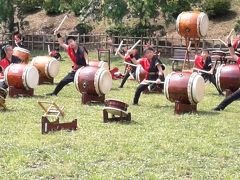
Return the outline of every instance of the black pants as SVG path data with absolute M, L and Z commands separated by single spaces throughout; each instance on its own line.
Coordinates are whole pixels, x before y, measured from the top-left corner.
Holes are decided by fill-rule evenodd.
M 138 104 L 139 99 L 141 94 L 144 90 L 148 88 L 149 85 L 151 91 L 153 89 L 158 85 L 154 83 L 155 84 L 149 84 L 151 85 L 147 84 L 139 84 L 135 92 L 134 99 L 133 100 L 133 104 Z
M 125 83 L 130 76 L 130 72 L 127 71 L 125 74 L 125 75 L 122 81 L 121 82 L 120 87 L 123 87 Z M 135 78 L 135 71 L 131 71 L 131 72 Z
M 7 89 L 8 87 L 8 85 L 4 82 L 6 81 L 0 81 L 0 88 Z
M 66 75 L 59 83 L 56 87 L 54 91 L 53 90 L 53 94 L 57 95 L 61 90 L 64 86 L 74 81 L 74 78 L 76 71 L 72 71 Z
M 216 79 L 214 74 L 212 75 L 213 74 L 209 74 L 203 73 L 201 76 L 203 77 L 205 82 L 208 80 L 214 85 L 217 90 L 219 94 L 222 94 L 222 91 L 219 89 L 218 88 L 216 84 Z
M 240 98 L 240 89 L 237 90 L 232 94 L 223 100 L 217 107 L 219 109 L 223 110 L 230 104 L 234 101 Z

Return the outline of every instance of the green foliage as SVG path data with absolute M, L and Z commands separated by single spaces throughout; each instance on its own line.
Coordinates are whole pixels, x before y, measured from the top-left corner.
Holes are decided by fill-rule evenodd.
M 13 30 L 14 18 L 14 5 L 13 0 L 7 0 L 9 1 L 4 0 L 0 0 L 0 22 L 4 22 L 5 23 L 7 27 L 10 32 Z
M 160 6 L 160 1 L 158 0 L 145 0 L 141 1 L 137 0 L 128 0 L 129 7 L 130 11 L 130 14 L 134 17 L 135 17 L 139 18 L 140 24 L 145 25 L 149 18 L 154 18 L 158 16 L 159 15 L 158 10 L 159 4 Z
M 43 7 L 47 14 L 56 14 L 60 13 L 60 0 L 44 0 Z
M 77 16 L 81 15 L 80 14 L 81 9 L 85 7 L 86 5 L 87 7 L 88 1 L 89 0 L 60 0 L 60 10 L 61 12 L 70 11 L 75 12 L 73 13 Z
M 102 9 L 102 5 L 100 0 L 90 0 L 88 4 L 89 5 L 84 6 L 80 11 L 80 13 L 79 18 L 80 22 L 86 22 L 91 20 L 92 21 L 99 21 L 101 20 L 103 16 Z
M 78 33 L 83 34 L 87 34 L 93 30 L 92 26 L 88 24 L 84 23 L 79 23 L 75 28 Z
M 127 4 L 125 0 L 117 0 L 119 1 L 113 0 L 106 0 L 105 2 L 104 0 L 103 11 L 103 15 L 110 19 L 112 19 L 115 24 L 122 23 L 122 20 L 124 16 L 128 13 L 128 8 Z
M 164 15 L 165 21 L 166 19 L 166 24 L 168 24 L 175 21 L 175 20 L 180 13 L 184 11 L 188 11 L 192 9 L 190 8 L 197 6 L 200 1 L 202 0 L 169 0 L 171 1 L 167 1 L 161 5 L 161 9 Z
M 228 14 L 231 7 L 231 1 L 227 0 L 204 0 L 203 5 L 203 10 L 207 13 L 209 17 L 222 16 Z
M 22 14 L 26 14 L 27 13 L 32 12 L 38 8 L 40 7 L 40 9 L 43 5 L 43 1 L 45 0 L 17 0 L 16 3 L 17 7 Z
M 235 24 L 234 28 L 235 32 L 240 32 L 240 20 L 239 18 Z
M 106 30 L 106 33 L 111 36 L 114 35 L 121 35 L 126 36 L 131 34 L 132 28 L 128 26 L 122 25 L 115 25 L 117 26 L 112 26 Z

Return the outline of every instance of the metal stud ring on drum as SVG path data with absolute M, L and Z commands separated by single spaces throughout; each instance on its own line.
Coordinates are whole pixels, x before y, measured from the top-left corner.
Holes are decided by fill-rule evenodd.
M 216 81 L 217 87 L 220 88 L 218 89 L 222 91 L 221 86 L 220 80 L 220 76 L 222 68 L 224 65 L 223 63 L 221 66 L 217 68 L 216 75 Z
M 82 67 L 78 69 L 75 74 L 74 79 L 74 83 L 76 88 L 80 93 L 79 85 L 78 87 L 79 82 L 78 79 L 80 72 L 84 67 Z
M 8 76 L 7 78 L 9 68 L 14 64 L 11 64 L 5 69 L 4 74 L 4 80 L 7 86 L 8 85 L 9 87 L 8 82 Z
M 176 72 L 173 72 L 168 75 L 167 76 L 164 82 L 164 93 L 166 97 L 169 101 L 171 101 L 169 97 L 168 86 L 169 86 L 170 78 L 172 75 L 173 74 Z
M 98 83 L 99 78 L 97 77 L 99 77 L 99 73 L 102 73 L 100 71 L 103 69 L 99 68 L 96 72 L 94 76 L 94 86 L 97 94 L 100 95 L 101 95 L 100 91 L 99 90 L 99 81 Z
M 83 87 L 85 90 L 88 86 L 88 82 L 85 80 L 83 83 Z
M 194 101 L 193 95 L 193 91 L 192 87 L 194 87 L 192 85 L 194 80 L 196 77 L 197 75 L 198 77 L 198 73 L 195 72 L 191 74 L 188 82 L 187 92 L 188 94 L 188 100 L 189 100 L 191 104 L 196 104 L 198 103 Z
M 30 89 L 27 84 L 27 80 L 28 74 L 29 70 L 28 72 L 29 67 L 26 66 L 26 69 L 25 67 L 22 75 L 22 82 L 24 86 L 26 89 L 27 90 L 29 90 Z
M 107 70 L 101 70 L 98 83 L 98 89 L 100 93 L 100 95 L 105 93 L 101 91 L 100 84 L 100 79 L 101 75 L 105 73 Z

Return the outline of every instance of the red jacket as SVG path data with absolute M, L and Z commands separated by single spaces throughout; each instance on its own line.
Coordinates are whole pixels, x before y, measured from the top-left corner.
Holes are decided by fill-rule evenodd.
M 1 73 L 0 72 L 0 76 L 1 76 L 5 75 L 3 73 L 7 66 L 8 67 L 10 65 L 10 61 L 6 58 L 5 58 L 0 61 L 0 65 L 3 69 Z
M 196 55 L 195 57 L 194 66 L 199 69 L 203 69 L 204 64 L 202 56 Z

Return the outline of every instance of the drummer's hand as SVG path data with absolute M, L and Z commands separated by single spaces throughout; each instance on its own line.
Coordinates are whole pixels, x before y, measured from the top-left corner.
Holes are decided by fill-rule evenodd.
M 127 50 L 127 53 L 125 54 L 129 55 L 133 54 L 133 50 Z
M 156 84 L 160 84 L 161 82 L 161 80 L 159 78 L 156 80 Z
M 54 29 L 54 35 L 56 35 L 60 32 L 58 30 Z

